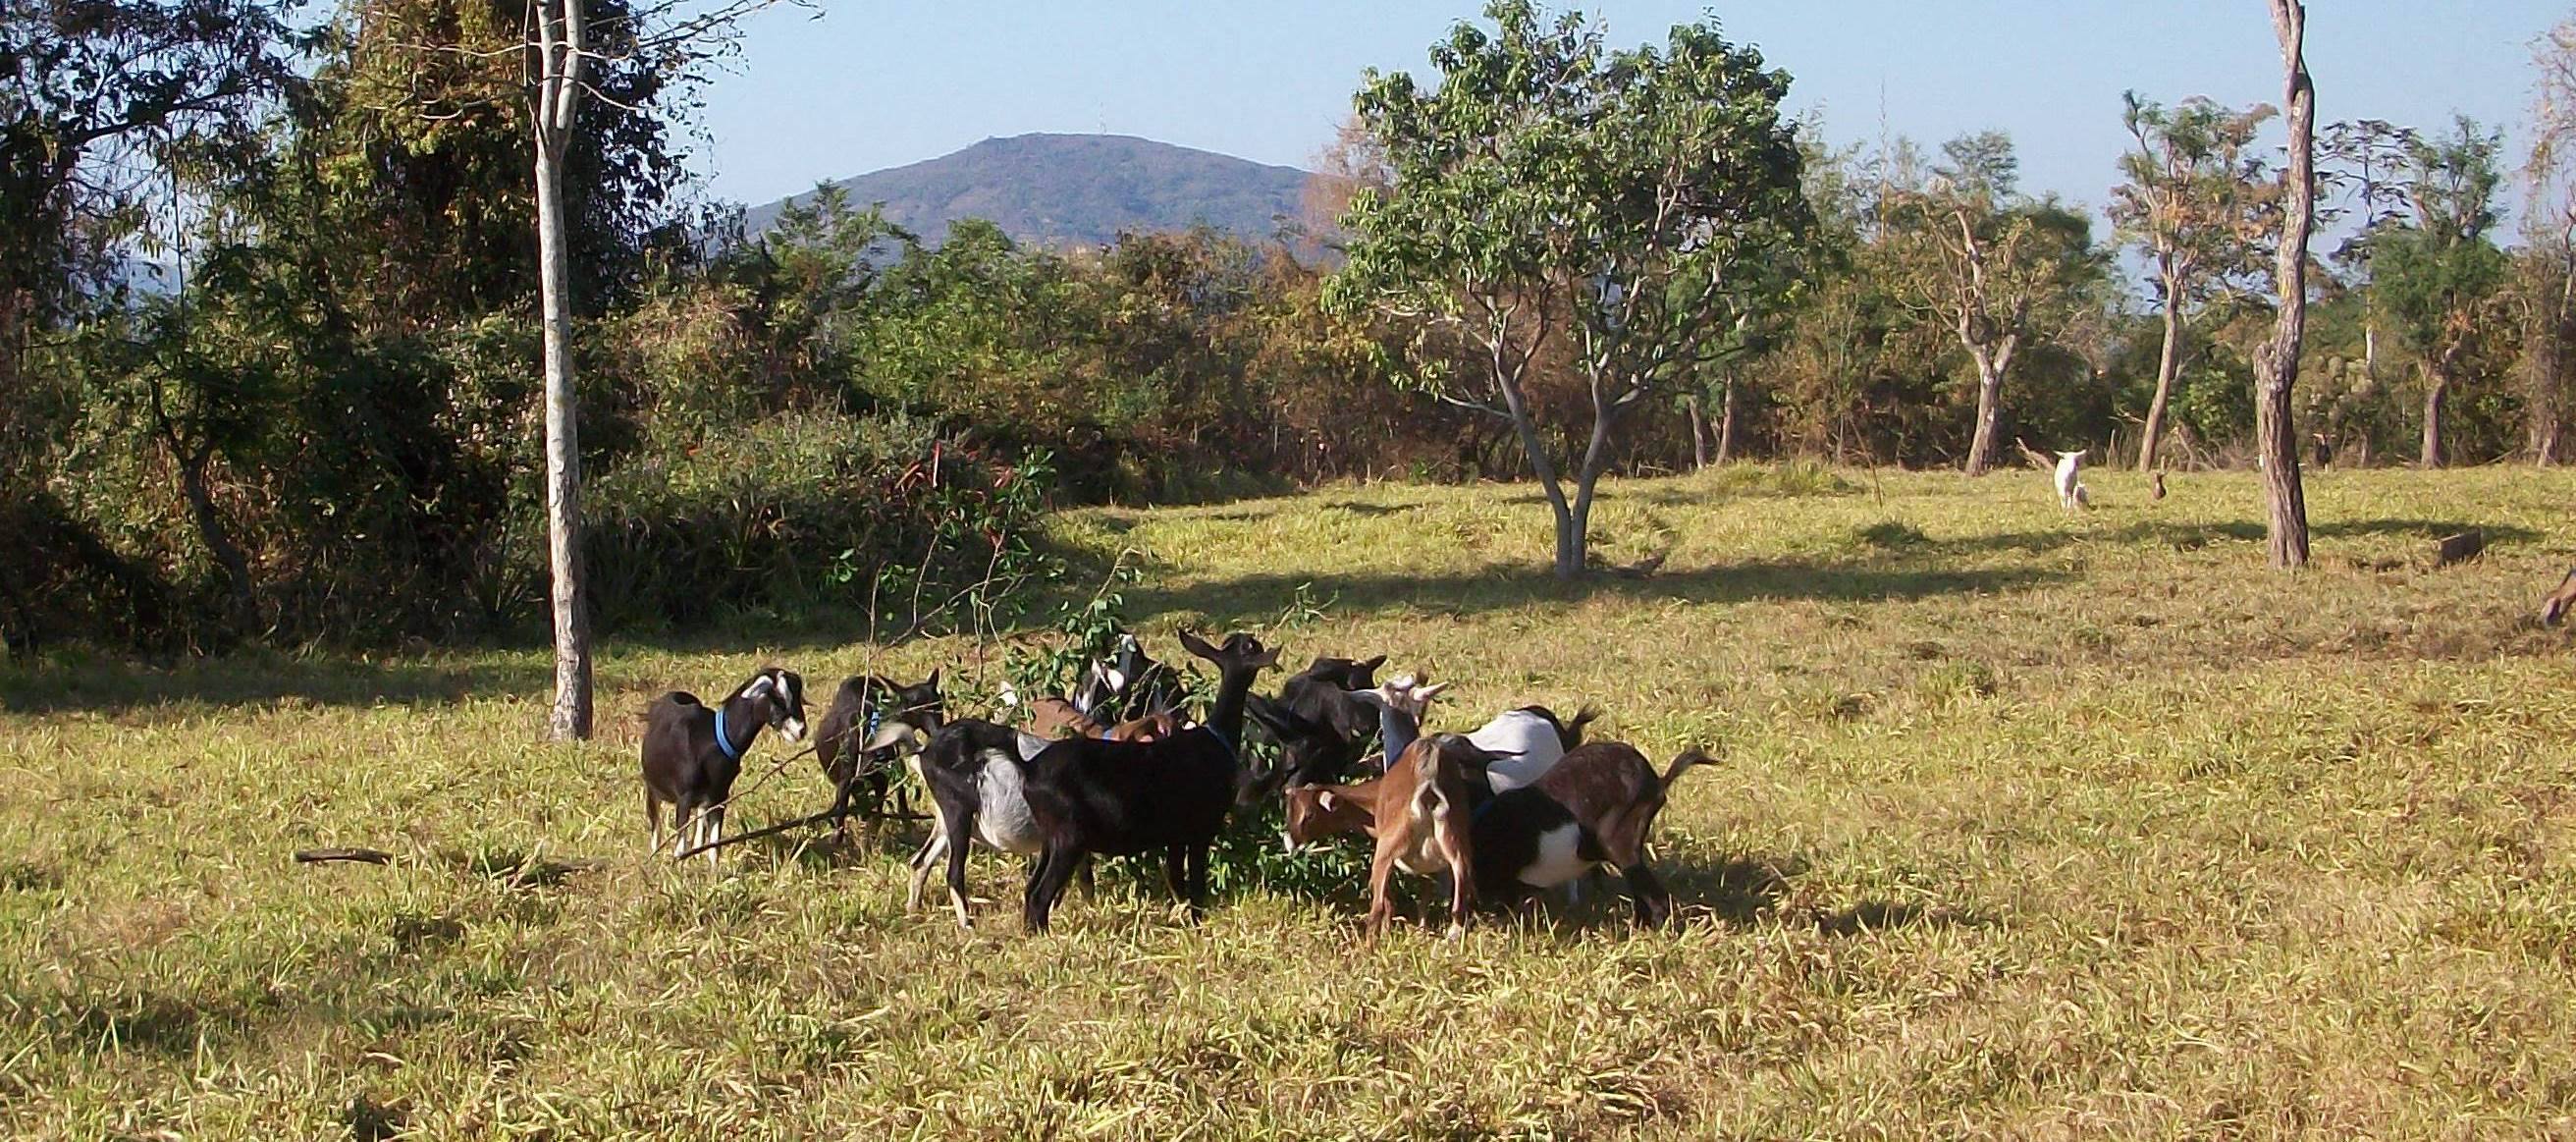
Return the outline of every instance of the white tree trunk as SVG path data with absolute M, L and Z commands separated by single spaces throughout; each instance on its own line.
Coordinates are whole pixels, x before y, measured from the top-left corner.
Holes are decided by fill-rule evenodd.
M 593 681 L 584 569 L 581 556 L 580 475 L 575 377 L 571 354 L 570 266 L 562 186 L 564 158 L 577 110 L 582 66 L 584 0 L 538 0 L 542 77 L 532 104 L 540 255 L 547 474 L 546 491 L 556 685 L 549 726 L 557 740 L 587 739 L 593 731 Z

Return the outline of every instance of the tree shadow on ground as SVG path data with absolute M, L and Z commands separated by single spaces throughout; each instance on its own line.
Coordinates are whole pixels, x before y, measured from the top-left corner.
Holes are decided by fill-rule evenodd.
M 483 696 L 543 694 L 551 684 L 551 668 L 538 662 L 384 663 L 343 656 L 313 661 L 221 656 L 168 667 L 107 659 L 62 663 L 46 661 L 0 670 L 0 711 L 30 714 L 88 712 L 115 715 L 161 706 L 198 704 L 232 706 L 292 703 L 344 706 L 452 704 Z
M 2141 521 L 2105 531 L 2062 529 L 2016 531 L 1952 539 L 1901 542 L 1887 545 L 1890 549 L 1939 554 L 1971 554 L 2010 551 L 2040 555 L 2080 542 L 2164 545 L 2179 550 L 2194 550 L 2222 541 L 2259 542 L 2266 537 L 2265 525 L 2256 521 L 2189 522 L 2173 521 Z M 2482 531 L 2490 544 L 2531 542 L 2540 539 L 2540 533 L 2520 526 L 2406 518 L 2329 521 L 2311 525 L 2311 538 L 2334 539 L 2367 536 L 2413 536 L 2429 542 L 2470 529 Z
M 1773 600 L 1867 601 L 1910 600 L 1950 594 L 1987 594 L 2031 589 L 2070 580 L 2071 572 L 2042 568 L 1975 569 L 1789 559 L 1748 561 L 1631 579 L 1597 575 L 1570 584 L 1556 579 L 1545 568 L 1521 564 L 1490 564 L 1480 570 L 1439 575 L 1410 575 L 1397 572 L 1261 573 L 1176 587 L 1145 588 L 1130 593 L 1132 614 L 1196 613 L 1219 621 L 1272 614 L 1302 587 L 1347 612 L 1407 607 L 1456 614 L 1513 609 L 1538 602 L 1572 603 L 1600 597 L 1727 603 Z

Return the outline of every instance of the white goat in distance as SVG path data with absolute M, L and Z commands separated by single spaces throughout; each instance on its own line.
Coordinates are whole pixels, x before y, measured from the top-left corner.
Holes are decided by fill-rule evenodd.
M 2085 450 L 2057 452 L 2059 458 L 2055 471 L 2055 485 L 2062 507 L 2073 510 L 2089 506 L 2089 490 L 2078 480 Z

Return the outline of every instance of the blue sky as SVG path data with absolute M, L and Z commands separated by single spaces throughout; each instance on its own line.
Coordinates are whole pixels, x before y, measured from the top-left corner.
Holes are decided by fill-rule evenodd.
M 1481 10 L 1481 0 L 1334 0 L 1289 4 L 1147 2 L 823 1 L 821 19 L 784 7 L 754 17 L 741 59 L 707 89 L 711 148 L 698 157 L 716 196 L 758 203 L 837 178 L 942 155 L 987 137 L 1039 131 L 1126 133 L 1278 164 L 1305 166 L 1344 116 L 1362 68 L 1428 72 L 1426 49 L 1452 22 Z M 2121 91 L 2131 88 L 2165 102 L 2202 94 L 2233 105 L 2279 100 L 2280 68 L 2263 0 L 1919 0 L 1915 2 L 1766 0 L 1711 6 L 1731 39 L 1752 44 L 1794 75 L 1792 105 L 1821 109 L 1834 142 L 1874 139 L 1885 129 L 1929 143 L 1981 128 L 2009 130 L 2019 146 L 2026 187 L 2098 206 L 2115 177 Z M 2309 61 L 2318 81 L 2320 121 L 2367 117 L 2438 128 L 2458 112 L 2508 127 L 2508 147 L 2518 156 L 2530 84 L 2529 41 L 2571 11 L 2568 0 L 2311 0 Z M 1620 47 L 1660 38 L 1669 26 L 1702 15 L 1698 4 L 1636 1 L 1584 5 Z

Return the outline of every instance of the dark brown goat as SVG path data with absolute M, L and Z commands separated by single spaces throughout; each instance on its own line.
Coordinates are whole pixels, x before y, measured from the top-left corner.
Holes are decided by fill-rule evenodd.
M 1607 863 L 1615 866 L 1626 883 L 1639 923 L 1651 926 L 1665 922 L 1671 914 L 1671 895 L 1645 862 L 1652 826 L 1667 801 L 1672 784 L 1689 768 L 1712 760 L 1696 746 L 1679 753 L 1660 777 L 1642 753 L 1626 743 L 1600 742 L 1579 746 L 1539 777 L 1532 787 L 1568 809 L 1598 841 Z

